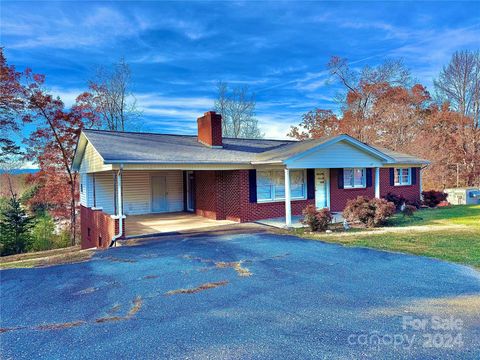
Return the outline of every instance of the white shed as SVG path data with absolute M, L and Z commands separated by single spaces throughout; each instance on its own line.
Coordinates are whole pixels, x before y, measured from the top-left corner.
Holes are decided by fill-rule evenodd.
M 451 188 L 443 190 L 449 195 L 447 199 L 451 204 L 456 205 L 467 205 L 480 204 L 480 188 Z

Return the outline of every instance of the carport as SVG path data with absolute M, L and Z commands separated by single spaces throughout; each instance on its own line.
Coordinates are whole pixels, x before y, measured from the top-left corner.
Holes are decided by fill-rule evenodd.
M 179 232 L 199 229 L 216 226 L 234 224 L 237 222 L 226 220 L 215 220 L 196 215 L 197 214 L 186 212 L 174 212 L 170 213 L 137 215 L 130 215 L 126 216 L 126 237 L 129 238 L 147 235 L 165 233 Z

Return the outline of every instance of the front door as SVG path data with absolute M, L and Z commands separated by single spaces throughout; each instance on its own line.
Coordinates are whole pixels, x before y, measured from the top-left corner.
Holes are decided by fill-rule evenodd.
M 165 212 L 168 210 L 167 203 L 166 179 L 165 176 L 152 176 L 151 180 L 152 192 L 152 212 Z
M 330 208 L 330 199 L 329 169 L 315 169 L 315 201 L 316 207 L 320 209 L 323 208 Z

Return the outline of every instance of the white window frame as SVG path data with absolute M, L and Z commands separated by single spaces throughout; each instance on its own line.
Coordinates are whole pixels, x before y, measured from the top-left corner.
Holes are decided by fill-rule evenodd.
M 344 185 L 344 189 L 353 189 L 366 188 L 366 168 L 344 168 L 343 171 Z M 352 178 L 355 179 L 354 172 L 355 174 L 355 170 L 361 170 L 362 172 L 362 183 L 360 184 L 347 184 L 345 180 L 345 172 L 348 171 L 352 171 Z
M 412 182 L 411 169 L 412 168 L 394 168 L 395 173 L 394 174 L 394 186 L 410 186 Z M 405 183 L 404 178 L 405 174 L 402 172 L 406 170 L 407 172 L 407 180 Z
M 276 187 L 280 187 L 284 189 L 285 185 L 285 181 L 284 169 L 280 170 L 257 170 L 257 180 L 256 184 L 257 196 L 257 203 L 261 203 L 278 202 L 285 201 L 285 197 L 277 197 L 275 189 Z M 278 185 L 271 184 L 271 191 L 272 197 L 269 199 L 260 199 L 258 192 L 259 185 L 258 181 L 260 173 L 265 172 L 272 172 L 270 171 L 281 172 L 283 176 L 283 181 Z M 290 170 L 290 179 L 293 171 L 302 171 L 304 181 L 302 190 L 303 196 L 297 197 L 291 196 L 291 200 L 305 200 L 307 197 L 307 175 L 305 169 L 296 169 L 294 170 Z M 291 193 L 292 191 L 292 184 L 291 186 Z

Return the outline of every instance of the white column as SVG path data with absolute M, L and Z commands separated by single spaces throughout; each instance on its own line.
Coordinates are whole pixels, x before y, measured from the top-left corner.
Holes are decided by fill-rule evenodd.
M 380 198 L 380 168 L 376 167 L 375 170 L 375 198 Z
M 420 167 L 418 171 L 418 176 L 419 188 L 420 196 L 420 200 L 423 201 L 422 188 L 423 190 L 422 177 L 422 168 Z
M 290 180 L 289 169 L 285 167 L 285 211 L 286 223 L 286 227 L 291 227 L 292 223 L 291 216 L 291 197 Z

